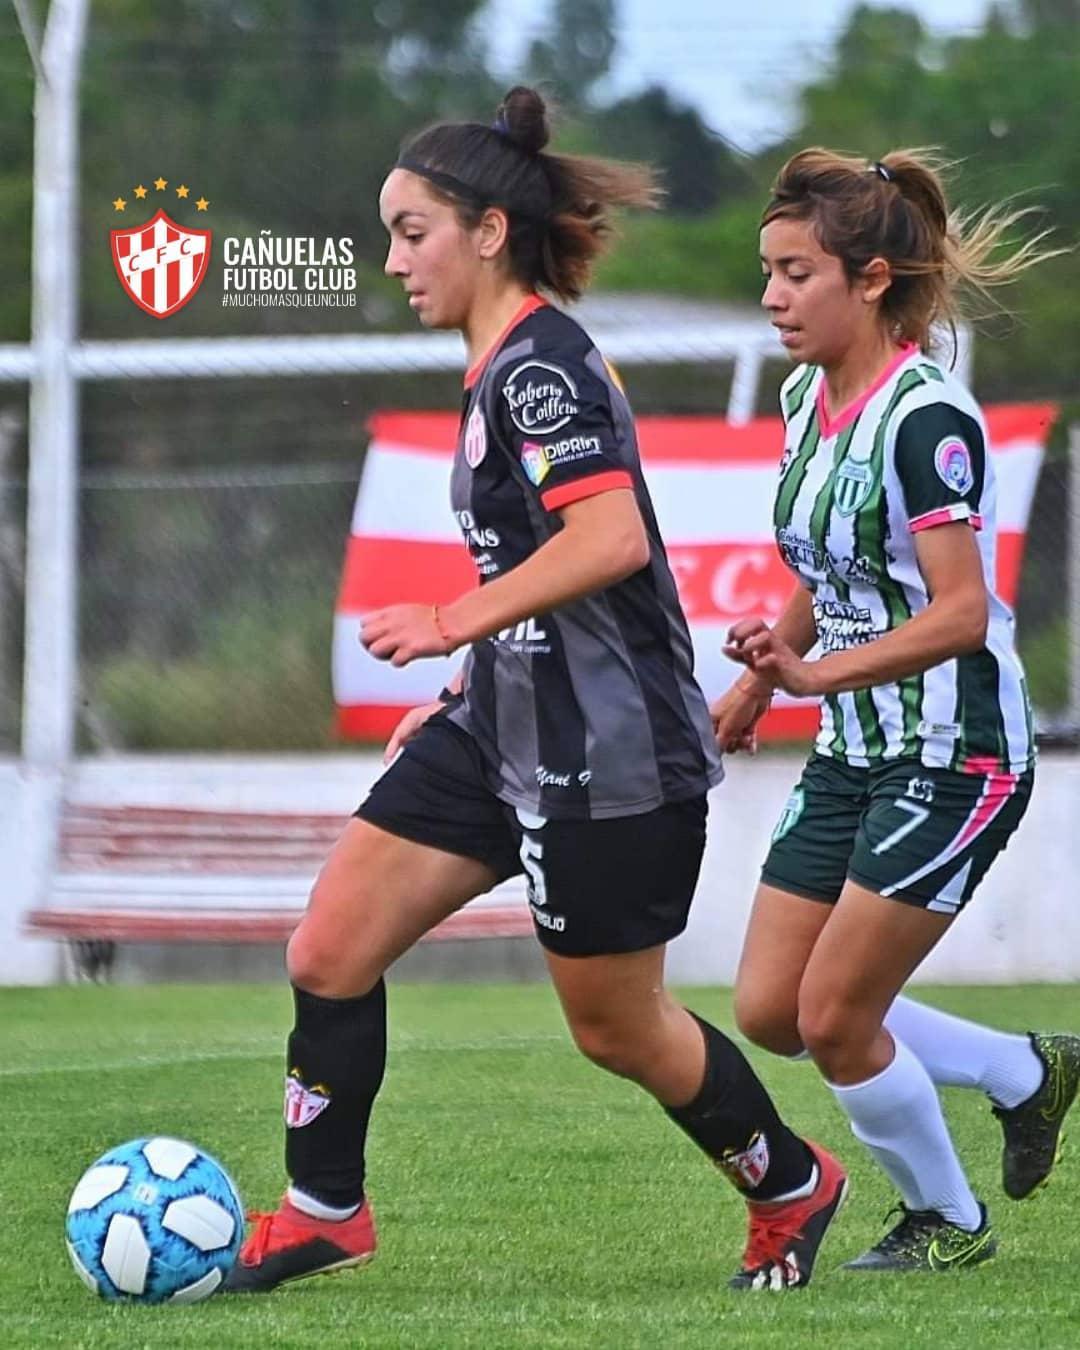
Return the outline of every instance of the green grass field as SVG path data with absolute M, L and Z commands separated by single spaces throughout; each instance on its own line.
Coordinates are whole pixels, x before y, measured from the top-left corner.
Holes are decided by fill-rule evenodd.
M 1063 1347 L 1080 1345 L 1080 1148 L 1068 1154 L 1047 1190 L 1017 1206 L 998 1187 L 999 1128 L 979 1095 L 950 1090 L 945 1106 L 977 1189 L 991 1204 L 1002 1250 L 996 1260 L 968 1272 L 937 1276 L 878 1277 L 839 1272 L 838 1265 L 880 1237 L 891 1197 L 809 1065 L 753 1057 L 792 1123 L 840 1152 L 852 1170 L 852 1197 L 825 1246 L 810 1290 L 779 1296 L 730 1294 L 723 1287 L 741 1252 L 745 1220 L 739 1199 L 641 1091 L 603 1074 L 576 1056 L 547 987 L 412 986 L 391 988 L 391 1052 L 387 1079 L 371 1130 L 370 1187 L 380 1228 L 381 1252 L 369 1268 L 288 1288 L 266 1298 L 216 1298 L 190 1309 L 107 1305 L 86 1292 L 69 1266 L 62 1239 L 66 1197 L 81 1171 L 108 1146 L 142 1134 L 165 1133 L 194 1139 L 228 1164 L 249 1206 L 269 1207 L 280 1191 L 282 1045 L 291 1010 L 286 990 L 263 987 L 85 987 L 0 992 L 0 1067 L 7 1141 L 0 1178 L 0 1345 L 6 1347 L 433 1347 L 571 1346 L 606 1347 L 841 1347 Z M 928 989 L 923 996 L 945 1008 L 1015 1029 L 1080 1027 L 1080 988 Z M 730 1003 L 726 992 L 695 989 L 686 1002 L 730 1029 Z

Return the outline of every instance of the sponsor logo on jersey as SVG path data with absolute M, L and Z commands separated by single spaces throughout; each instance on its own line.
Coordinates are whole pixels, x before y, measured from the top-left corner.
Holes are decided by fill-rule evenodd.
M 549 463 L 553 464 L 586 458 L 601 454 L 601 444 L 599 436 L 574 436 L 544 444 L 542 448 Z
M 530 480 L 538 487 L 551 468 L 561 464 L 577 461 L 603 454 L 599 436 L 572 436 L 554 442 L 544 443 L 526 441 L 522 443 L 521 461 Z
M 877 581 L 877 565 L 869 555 L 843 555 L 824 550 L 807 537 L 799 534 L 790 527 L 782 527 L 776 534 L 777 547 L 785 563 L 793 570 L 801 573 L 814 572 L 825 574 L 832 573 L 846 581 L 874 585 Z
M 934 465 L 936 473 L 946 487 L 962 496 L 967 494 L 974 485 L 975 477 L 970 452 L 964 441 L 954 435 L 941 439 L 934 452 Z
M 578 392 L 574 382 L 566 371 L 554 364 L 531 359 L 515 368 L 502 388 L 514 427 L 528 435 L 542 436 L 551 434 L 565 426 L 578 412 Z
M 287 1129 L 301 1128 L 311 1123 L 330 1105 L 331 1097 L 329 1089 L 323 1083 L 309 1087 L 302 1082 L 298 1069 L 292 1069 L 285 1081 L 284 1117 Z
M 479 524 L 469 509 L 462 509 L 455 513 L 463 536 L 467 544 L 478 549 L 489 549 L 501 547 L 501 538 L 498 532 L 493 528 Z
M 917 724 L 916 733 L 920 738 L 936 738 L 955 739 L 960 735 L 961 729 L 959 723 L 944 723 L 922 720 Z
M 746 1149 L 740 1151 L 726 1150 L 721 1158 L 717 1159 L 717 1165 L 734 1185 L 741 1190 L 750 1190 L 756 1188 L 764 1177 L 769 1167 L 770 1156 L 767 1138 L 763 1131 L 758 1131 L 752 1137 Z
M 790 794 L 774 829 L 772 836 L 772 842 L 777 842 L 784 838 L 798 822 L 805 808 L 805 795 L 802 787 L 796 786 Z
M 464 457 L 469 468 L 476 470 L 487 454 L 487 436 L 485 420 L 481 408 L 475 407 L 470 415 L 466 427 L 464 439 Z
M 877 581 L 877 568 L 873 559 L 866 555 L 855 557 L 829 554 L 829 560 L 833 571 L 841 575 L 849 582 L 859 582 L 871 585 L 875 585 Z
M 817 572 L 824 572 L 826 568 L 826 554 L 812 540 L 785 526 L 778 531 L 776 536 L 778 548 L 785 562 L 795 571 L 801 571 L 804 567 Z
M 846 456 L 836 470 L 835 505 L 840 514 L 845 516 L 853 514 L 867 501 L 874 484 L 874 473 L 869 463 Z
M 834 600 L 813 600 L 813 610 L 817 632 L 823 653 L 845 650 L 873 640 L 878 634 L 871 610 L 846 602 Z
M 500 631 L 490 639 L 495 645 L 504 646 L 509 651 L 515 654 L 548 654 L 552 650 L 545 630 L 541 628 L 535 618 L 530 618 Z
M 526 474 L 534 486 L 539 486 L 547 475 L 551 466 L 546 454 L 545 447 L 537 442 L 525 441 L 522 446 L 520 458 Z

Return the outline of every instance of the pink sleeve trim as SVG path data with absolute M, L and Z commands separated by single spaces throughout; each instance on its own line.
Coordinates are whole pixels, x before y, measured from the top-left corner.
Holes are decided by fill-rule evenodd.
M 911 519 L 909 523 L 909 530 L 913 533 L 947 523 L 967 520 L 977 532 L 982 529 L 982 516 L 972 512 L 970 506 L 964 501 L 955 504 L 928 512 Z

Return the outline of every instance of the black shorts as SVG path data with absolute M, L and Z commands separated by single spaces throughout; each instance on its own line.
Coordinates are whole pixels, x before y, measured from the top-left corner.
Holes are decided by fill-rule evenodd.
M 824 756 L 811 756 L 778 821 L 762 872 L 763 883 L 828 904 L 836 901 L 847 877 L 871 891 L 937 912 L 955 914 L 963 907 L 1010 838 L 1026 811 L 1033 785 L 1033 773 L 971 773 L 926 766 L 911 758 L 887 761 L 862 769 Z
M 555 820 L 537 816 L 503 803 L 487 786 L 481 752 L 471 737 L 440 713 L 430 718 L 373 786 L 355 814 L 389 833 L 487 864 L 500 880 L 525 872 L 529 904 L 540 943 L 563 956 L 609 955 L 646 949 L 670 941 L 685 928 L 704 849 L 707 800 L 704 795 L 669 804 L 644 814 L 598 820 Z

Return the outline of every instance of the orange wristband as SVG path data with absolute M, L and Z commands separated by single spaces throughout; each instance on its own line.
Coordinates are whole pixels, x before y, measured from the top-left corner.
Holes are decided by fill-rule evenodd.
M 447 646 L 447 652 L 450 653 L 455 649 L 456 645 L 446 631 L 440 616 L 438 604 L 433 604 L 432 609 L 432 617 L 434 625 L 438 634 Z

